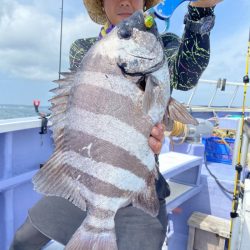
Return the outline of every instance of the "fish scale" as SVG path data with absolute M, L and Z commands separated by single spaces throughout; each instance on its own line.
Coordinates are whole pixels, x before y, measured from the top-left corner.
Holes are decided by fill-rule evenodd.
M 87 210 L 87 216 L 68 243 L 65 249 L 74 250 L 117 250 L 114 218 L 117 210 L 130 204 L 153 216 L 157 216 L 159 208 L 159 203 L 156 192 L 155 181 L 158 177 L 158 171 L 155 164 L 154 154 L 147 143 L 152 129 L 155 124 L 162 121 L 164 114 L 168 116 L 168 105 L 174 106 L 169 110 L 174 114 L 176 119 L 188 123 L 196 123 L 184 107 L 180 108 L 179 104 L 170 98 L 170 87 L 167 63 L 164 57 L 163 47 L 156 28 L 146 29 L 142 12 L 137 12 L 127 20 L 121 23 L 108 35 L 93 46 L 84 58 L 78 72 L 70 74 L 66 74 L 64 79 L 56 81 L 60 86 L 56 89 L 51 90 L 56 94 L 51 100 L 53 138 L 55 142 L 55 151 L 45 165 L 33 178 L 34 187 L 37 191 L 49 196 L 59 196 L 65 198 L 83 210 Z M 123 39 L 118 33 L 129 26 L 133 27 L 133 32 L 130 38 Z M 146 82 L 145 89 L 139 87 L 143 78 Z M 145 51 L 150 51 L 150 57 L 145 56 Z M 178 113 L 174 112 L 176 106 Z

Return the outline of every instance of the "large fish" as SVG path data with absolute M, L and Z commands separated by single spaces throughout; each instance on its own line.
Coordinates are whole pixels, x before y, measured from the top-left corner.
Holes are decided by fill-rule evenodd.
M 167 62 L 165 58 L 161 40 L 155 26 L 149 30 L 145 28 L 143 13 L 139 11 L 121 23 L 108 35 L 94 45 L 85 56 L 77 73 L 66 75 L 64 79 L 58 81 L 59 87 L 53 91 L 57 94 L 52 100 L 52 127 L 55 144 L 55 151 L 49 160 L 33 179 L 34 185 L 36 190 L 46 195 L 63 197 L 83 210 L 87 210 L 87 216 L 67 245 L 65 249 L 78 250 L 117 250 L 115 231 L 114 217 L 118 209 L 131 204 L 135 207 L 139 208 L 153 216 L 158 216 L 159 204 L 155 188 L 155 181 L 158 176 L 154 155 L 148 144 L 148 139 L 153 126 L 157 123 L 162 121 L 165 114 L 171 118 L 186 123 L 197 123 L 180 104 L 170 98 L 170 86 Z

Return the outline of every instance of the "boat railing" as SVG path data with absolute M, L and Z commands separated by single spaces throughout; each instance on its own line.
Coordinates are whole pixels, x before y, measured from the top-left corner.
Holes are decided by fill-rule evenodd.
M 185 106 L 195 112 L 207 112 L 211 111 L 232 112 L 241 112 L 242 110 L 243 91 L 244 83 L 227 81 L 226 79 L 221 79 L 215 80 L 200 79 L 197 85 L 191 90 L 185 92 L 183 91 L 174 91 L 173 96 L 182 101 Z M 247 92 L 246 105 L 246 112 L 250 112 L 250 96 Z

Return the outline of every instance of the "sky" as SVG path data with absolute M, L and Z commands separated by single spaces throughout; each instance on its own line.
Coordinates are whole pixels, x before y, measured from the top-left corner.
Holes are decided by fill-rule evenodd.
M 61 0 L 0 0 L 0 104 L 17 104 L 32 105 L 33 99 L 40 99 L 42 107 L 48 105 L 48 101 L 53 95 L 48 91 L 56 86 L 51 82 L 58 78 L 60 28 Z M 242 78 L 245 73 L 247 46 L 250 24 L 250 0 L 225 0 L 215 8 L 216 20 L 215 26 L 211 33 L 211 56 L 209 65 L 203 74 L 202 79 L 216 80 L 219 78 L 225 78 L 229 81 L 234 82 L 242 82 Z M 70 46 L 72 42 L 79 38 L 95 37 L 99 34 L 100 26 L 91 21 L 82 3 L 82 0 L 64 0 L 64 17 L 62 49 L 62 71 L 68 71 L 69 65 L 68 55 Z M 184 16 L 187 10 L 186 4 L 181 4 L 171 18 L 170 30 L 169 31 L 181 36 L 184 28 L 183 21 Z M 202 91 L 196 102 L 206 99 L 208 95 L 207 91 Z M 219 101 L 223 102 L 228 98 L 218 95 Z M 179 99 L 184 98 L 179 92 Z M 249 89 L 248 94 L 250 100 Z

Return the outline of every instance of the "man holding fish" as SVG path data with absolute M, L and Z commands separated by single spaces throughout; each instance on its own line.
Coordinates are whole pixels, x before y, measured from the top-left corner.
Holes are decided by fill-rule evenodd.
M 103 243 L 106 239 L 88 236 L 90 244 L 75 244 L 76 240 L 81 241 L 81 235 L 76 238 L 72 236 L 80 227 L 86 216 L 86 212 L 82 211 L 84 207 L 76 198 L 59 193 L 58 189 L 53 190 L 56 184 L 56 179 L 51 178 L 55 183 L 50 183 L 45 188 L 41 188 L 40 181 L 41 176 L 35 177 L 35 187 L 40 191 L 55 196 L 45 196 L 29 211 L 29 215 L 26 221 L 17 231 L 10 249 L 34 250 L 39 249 L 52 239 L 56 240 L 65 245 L 67 249 L 102 250 L 137 250 L 141 249 L 148 250 L 160 250 L 164 242 L 167 222 L 165 206 L 165 199 L 170 193 L 169 188 L 164 178 L 158 172 L 157 179 L 152 181 L 156 188 L 158 207 L 156 204 L 157 209 L 148 207 L 151 204 L 145 204 L 139 199 L 132 199 L 131 203 L 127 203 L 118 210 L 115 216 L 115 231 L 116 237 L 109 238 L 109 234 L 97 227 L 89 222 L 88 229 L 97 232 L 102 232 L 104 238 L 116 241 L 116 243 Z M 188 90 L 195 86 L 208 64 L 209 58 L 209 37 L 214 19 L 214 6 L 221 0 L 201 0 L 189 3 L 187 15 L 185 17 L 185 30 L 181 41 L 175 34 L 167 34 L 162 37 L 169 74 L 171 88 L 183 90 Z M 131 37 L 131 30 L 125 25 L 120 24 L 123 20 L 128 18 L 138 10 L 147 10 L 159 2 L 158 0 L 84 0 L 85 7 L 93 21 L 103 25 L 98 40 L 101 41 L 106 39 L 106 35 L 119 26 L 118 33 L 126 44 L 126 39 Z M 70 66 L 72 72 L 76 72 L 94 65 L 90 63 L 85 65 L 80 64 L 88 59 L 84 56 L 97 39 L 78 39 L 72 46 L 70 52 Z M 164 136 L 164 125 L 158 122 L 152 129 L 148 141 L 148 145 L 156 156 L 160 153 Z M 134 77 L 131 71 L 143 65 L 143 59 L 147 59 L 147 55 L 138 61 L 127 62 L 127 55 L 122 54 L 119 58 L 122 62 L 119 66 L 124 74 L 129 73 Z M 56 155 L 55 159 L 49 160 L 46 167 L 50 169 L 60 161 L 60 155 Z M 115 49 L 107 41 L 103 48 L 110 49 L 110 59 Z M 148 84 L 137 82 L 140 88 L 147 92 Z M 159 73 L 151 72 L 150 79 L 155 82 Z M 54 130 L 56 141 L 60 136 L 60 127 Z M 93 210 L 100 215 L 103 208 L 98 207 Z M 90 155 L 92 143 L 86 148 L 86 152 Z M 209 23 L 209 19 L 211 23 L 204 31 L 204 23 Z M 147 102 L 143 108 L 151 112 Z M 88 205 L 92 208 L 93 204 L 85 197 Z M 74 181 L 78 182 L 81 176 L 77 175 Z M 135 38 L 135 43 L 129 43 L 137 47 Z M 138 143 L 134 137 L 134 144 Z M 75 206 L 67 200 L 73 201 Z M 119 48 L 120 44 L 114 43 Z M 73 97 L 78 97 L 76 92 Z M 159 66 L 161 62 L 154 64 Z M 113 215 L 113 211 L 107 211 Z M 107 72 L 106 78 L 110 77 Z M 105 55 L 106 51 L 100 53 Z M 75 114 L 71 113 L 70 118 Z M 141 49 L 136 47 L 136 51 Z M 100 221 L 100 216 L 96 223 Z

